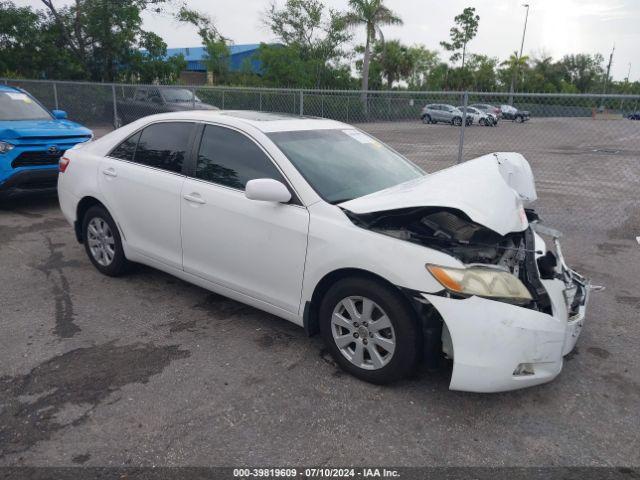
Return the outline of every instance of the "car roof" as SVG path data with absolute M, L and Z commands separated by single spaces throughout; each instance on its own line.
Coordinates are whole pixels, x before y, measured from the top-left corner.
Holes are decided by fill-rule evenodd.
M 328 129 L 341 129 L 354 128 L 341 122 L 321 118 L 298 116 L 284 113 L 252 111 L 248 110 L 187 110 L 158 114 L 146 118 L 160 121 L 173 120 L 183 120 L 212 121 L 223 124 L 234 125 L 241 123 L 249 125 L 266 133 L 271 132 Z

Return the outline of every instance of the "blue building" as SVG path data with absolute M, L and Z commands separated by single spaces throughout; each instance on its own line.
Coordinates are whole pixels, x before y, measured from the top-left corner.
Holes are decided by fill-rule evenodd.
M 239 45 L 230 45 L 229 48 L 230 53 L 229 58 L 229 70 L 233 72 L 241 71 L 246 61 L 248 60 L 252 72 L 259 74 L 261 71 L 261 62 L 255 56 L 261 44 L 241 44 Z M 176 56 L 182 54 L 187 62 L 186 72 L 200 72 L 205 73 L 207 70 L 205 61 L 207 54 L 204 47 L 201 46 L 197 47 L 175 48 L 167 48 L 167 57 Z

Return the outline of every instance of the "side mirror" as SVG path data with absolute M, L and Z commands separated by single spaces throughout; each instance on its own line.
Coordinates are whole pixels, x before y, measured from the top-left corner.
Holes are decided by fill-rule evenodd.
M 245 189 L 245 194 L 246 198 L 253 200 L 273 202 L 284 203 L 288 202 L 291 198 L 291 194 L 284 184 L 276 180 L 267 178 L 263 178 L 261 179 L 254 179 L 247 182 Z
M 52 110 L 52 113 L 55 119 L 61 119 L 59 120 L 66 119 L 67 119 L 67 112 L 62 110 Z

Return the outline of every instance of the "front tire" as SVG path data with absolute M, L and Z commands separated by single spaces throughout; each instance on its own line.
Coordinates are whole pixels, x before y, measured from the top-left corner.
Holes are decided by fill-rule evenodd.
M 420 346 L 420 329 L 411 308 L 398 292 L 372 279 L 353 277 L 338 281 L 331 287 L 322 300 L 319 311 L 320 328 L 323 339 L 331 355 L 341 368 L 362 380 L 377 384 L 384 384 L 399 380 L 412 373 L 419 358 Z
M 479 120 L 479 124 L 482 126 L 487 126 L 487 121 L 483 118 L 482 118 Z
M 96 205 L 88 209 L 83 219 L 82 228 L 84 246 L 87 254 L 90 260 L 98 271 L 108 276 L 119 276 L 125 273 L 129 267 L 129 263 L 124 254 L 120 235 L 115 222 L 109 213 L 104 207 Z
M 454 117 L 452 120 L 452 125 L 455 126 L 461 126 L 462 124 L 462 118 L 460 117 Z
M 427 114 L 422 116 L 422 123 L 425 124 L 429 124 L 433 123 L 431 118 L 430 115 Z

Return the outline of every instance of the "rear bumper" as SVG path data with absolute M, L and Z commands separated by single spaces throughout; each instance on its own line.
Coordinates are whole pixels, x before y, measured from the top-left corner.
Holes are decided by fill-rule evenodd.
M 5 196 L 9 196 L 27 193 L 38 193 L 55 192 L 57 184 L 58 170 L 57 166 L 53 167 L 26 169 L 20 170 L 7 176 L 0 184 L 0 195 Z
M 549 315 L 538 311 L 509 304 L 477 297 L 458 299 L 423 293 L 422 297 L 433 305 L 445 322 L 444 343 L 450 342 L 454 361 L 450 389 L 475 392 L 496 392 L 513 390 L 549 382 L 559 374 L 563 365 L 563 356 L 570 352 L 574 347 L 584 322 L 589 286 L 581 283 L 578 287 L 584 293 L 582 303 L 569 319 L 565 293 L 565 283 L 559 280 L 542 280 L 551 299 L 553 314 Z M 526 363 L 526 373 L 516 371 Z

